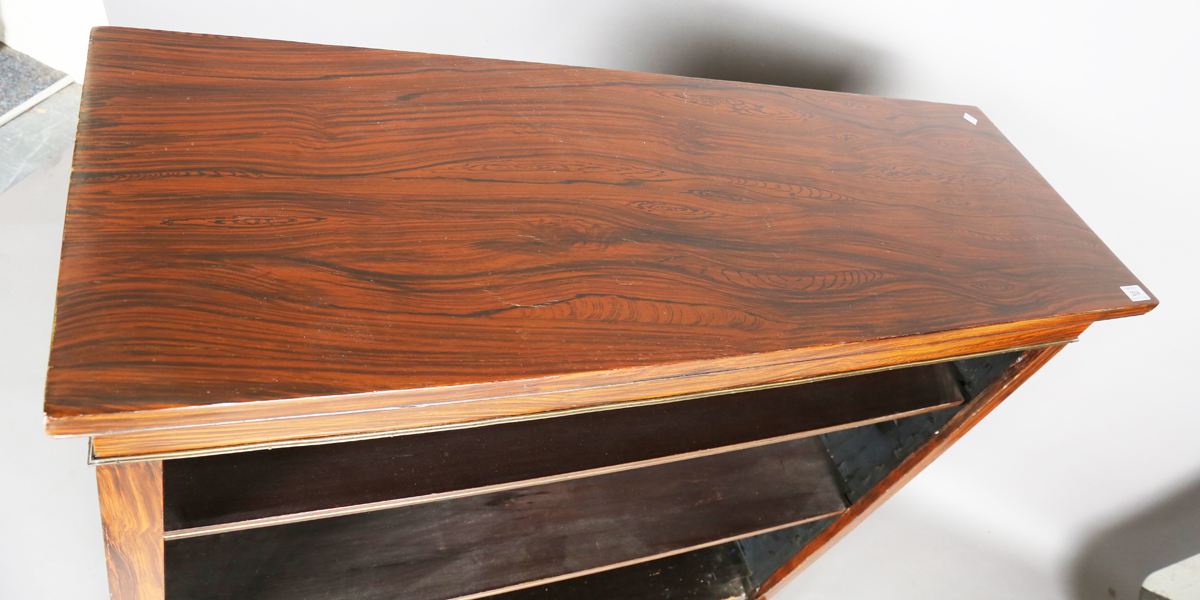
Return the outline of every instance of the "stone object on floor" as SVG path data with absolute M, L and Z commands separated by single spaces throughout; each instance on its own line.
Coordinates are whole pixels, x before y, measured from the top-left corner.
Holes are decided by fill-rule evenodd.
M 1189 558 L 1158 570 L 1149 575 L 1143 583 L 1139 600 L 1200 600 L 1200 553 Z

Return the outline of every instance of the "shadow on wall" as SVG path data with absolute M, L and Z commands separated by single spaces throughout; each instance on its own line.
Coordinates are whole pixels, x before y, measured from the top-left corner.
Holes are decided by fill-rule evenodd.
M 1195 482 L 1176 494 L 1091 538 L 1084 546 L 1074 562 L 1071 573 L 1074 596 L 1077 600 L 1099 600 L 1114 598 L 1134 600 L 1138 598 L 1142 582 L 1150 573 L 1194 555 L 1200 554 L 1200 477 Z
M 740 7 L 700 5 L 669 11 L 638 13 L 629 20 L 633 23 L 613 38 L 623 45 L 619 52 L 627 57 L 626 68 L 646 72 L 853 93 L 873 93 L 882 70 L 884 58 L 880 52 L 817 30 L 766 14 L 748 12 Z

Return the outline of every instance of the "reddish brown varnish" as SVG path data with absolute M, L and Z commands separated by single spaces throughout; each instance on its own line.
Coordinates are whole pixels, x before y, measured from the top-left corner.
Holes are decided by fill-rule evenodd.
M 977 108 L 775 87 L 546 65 L 116 28 L 93 31 L 70 191 L 45 408 L 51 434 L 93 436 L 96 456 L 114 460 L 304 444 L 560 414 L 773 385 L 1070 341 L 1095 320 L 1146 313 L 1158 300 L 1132 302 L 1119 288 L 1139 283 Z M 97 472 L 113 594 L 119 598 L 162 598 L 164 591 L 163 464 L 151 461 L 101 466 Z M 752 595 L 769 595 L 888 498 L 1058 351 L 1033 348 Z M 566 489 L 609 480 L 650 481 L 655 469 L 687 469 L 687 460 L 648 467 L 614 455 L 615 473 L 545 483 Z M 666 553 L 753 531 L 739 525 L 663 545 Z M 772 508 L 746 508 L 721 517 L 790 521 Z M 469 505 L 482 497 L 413 504 L 412 514 Z M 712 479 L 753 499 L 758 485 Z M 562 570 L 501 581 L 504 587 L 572 571 Z M 268 528 L 226 535 L 269 537 L 289 531 Z M 484 426 L 449 437 L 489 436 L 500 430 Z M 683 471 L 662 482 L 663 489 L 690 484 Z M 767 455 L 816 438 L 754 449 Z M 839 398 L 854 404 L 831 412 L 853 414 L 871 403 Z M 662 506 L 668 513 L 695 500 L 685 495 Z M 215 541 L 197 537 L 173 542 L 194 548 Z M 353 517 L 364 522 L 403 514 L 380 512 Z M 611 564 L 649 557 L 631 549 Z M 290 527 L 335 527 L 330 519 Z
M 1158 302 L 1131 302 L 1119 287 L 1139 283 L 977 108 L 765 86 L 524 63 L 102 27 L 94 31 L 74 160 L 45 407 L 50 433 L 151 435 L 150 443 L 114 436 L 113 455 L 409 427 L 711 390 L 967 353 L 976 341 L 1145 312 Z M 396 418 L 396 407 L 428 407 L 432 396 L 452 414 Z M 322 413 L 275 433 L 263 422 Z M 256 429 L 212 436 L 195 425 Z
M 98 466 L 96 472 L 103 530 L 105 542 L 110 595 L 113 600 L 162 600 L 164 596 L 164 563 L 162 461 L 141 462 Z
M 823 347 L 804 353 L 804 361 L 769 363 L 770 358 L 759 355 L 721 361 L 735 364 L 731 369 L 624 383 L 631 377 L 628 372 L 607 373 L 597 379 L 604 384 L 566 392 L 558 391 L 592 374 L 581 374 L 580 378 L 566 376 L 542 383 L 518 382 L 455 388 L 457 394 L 492 392 L 498 395 L 469 402 L 440 402 L 439 389 L 417 390 L 410 394 L 388 394 L 295 400 L 282 407 L 277 403 L 253 403 L 232 407 L 222 406 L 219 415 L 186 415 L 200 422 L 214 418 L 242 418 L 236 422 L 178 428 L 154 428 L 185 409 L 148 416 L 136 413 L 116 417 L 152 428 L 144 431 L 93 438 L 94 455 L 102 459 L 117 459 L 175 452 L 243 450 L 280 443 L 299 444 L 312 443 L 316 437 L 367 431 L 410 430 L 416 427 L 463 424 L 512 415 L 544 416 L 554 409 L 586 409 L 608 401 L 607 406 L 626 406 L 611 400 L 626 389 L 635 401 L 643 395 L 673 397 L 691 392 L 703 384 L 720 390 L 759 383 L 783 381 L 914 362 L 1073 340 L 1086 324 L 954 339 L 939 334 L 873 342 L 871 351 L 857 352 L 851 345 Z M 364 405 L 374 406 L 397 395 L 414 404 L 398 409 L 367 412 L 327 413 L 323 408 L 337 406 L 349 411 Z M 736 364 L 752 362 L 762 366 L 737 368 Z M 913 343 L 917 337 L 927 343 Z

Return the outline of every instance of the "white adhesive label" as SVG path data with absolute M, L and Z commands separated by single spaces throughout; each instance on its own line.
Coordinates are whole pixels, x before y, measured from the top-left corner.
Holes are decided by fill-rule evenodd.
M 974 117 L 968 113 L 964 113 L 963 118 L 969 122 L 973 125 L 976 125 L 979 121 Z
M 1151 298 L 1139 285 L 1130 285 L 1128 286 L 1121 286 L 1120 289 L 1128 296 L 1130 300 L 1139 301 L 1151 300 Z

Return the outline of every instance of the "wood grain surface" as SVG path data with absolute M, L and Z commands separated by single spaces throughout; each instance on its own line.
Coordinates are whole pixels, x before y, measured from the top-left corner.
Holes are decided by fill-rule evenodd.
M 173 534 L 201 528 L 245 528 L 292 520 L 313 519 L 341 512 L 375 510 L 399 505 L 529 486 L 537 482 L 633 468 L 788 439 L 953 406 L 964 399 L 955 367 L 947 363 L 688 401 L 473 428 L 335 444 L 308 446 L 166 461 L 163 474 L 165 529 Z
M 573 388 L 579 382 L 569 374 L 544 383 L 512 382 L 477 386 L 471 393 L 455 387 L 456 394 L 495 394 L 472 401 L 438 399 L 439 388 L 409 391 L 417 395 L 380 393 L 367 396 L 302 399 L 286 403 L 246 403 L 234 406 L 217 406 L 202 415 L 180 414 L 181 408 L 148 415 L 140 413 L 106 416 L 129 424 L 158 425 L 148 430 L 93 438 L 94 459 L 102 461 L 176 457 L 323 443 L 392 435 L 397 431 L 417 432 L 563 415 L 575 411 L 603 410 L 694 397 L 694 392 L 724 395 L 745 386 L 782 383 L 789 386 L 807 378 L 834 375 L 857 376 L 862 370 L 966 355 L 1073 341 L 1086 324 L 958 338 L 937 334 L 919 336 L 925 343 L 915 344 L 911 338 L 893 338 L 873 343 L 869 351 L 843 346 L 821 347 L 801 354 L 807 359 L 789 363 L 786 357 L 746 356 L 706 365 L 719 370 L 639 380 L 626 370 L 603 373 L 592 387 Z M 168 424 L 183 416 L 200 423 L 215 419 L 242 417 L 237 422 L 175 427 Z M 393 395 L 404 398 L 403 406 L 379 409 Z M 674 365 L 661 369 L 669 373 L 681 373 Z M 1003 330 L 1004 326 L 989 326 L 982 330 Z M 581 374 L 580 379 L 591 379 L 592 374 Z
M 772 597 L 864 520 L 976 425 L 1061 350 L 1063 346 L 1055 346 L 1025 352 L 1018 360 L 1006 369 L 989 385 L 953 416 L 928 442 L 907 456 L 896 467 L 822 531 L 809 543 L 758 587 L 750 597 L 767 599 Z
M 493 596 L 497 600 L 742 600 L 752 589 L 749 584 L 747 568 L 736 542 L 700 549 L 651 561 Z
M 97 466 L 96 473 L 106 555 L 110 597 L 114 600 L 164 600 L 164 555 L 162 461 L 145 462 Z
M 658 75 L 283 42 L 101 27 L 93 32 L 69 197 L 45 409 L 51 434 L 104 434 L 247 420 L 239 405 L 275 417 L 413 407 L 427 391 L 443 403 L 469 404 L 523 387 L 556 389 L 559 395 L 533 408 L 490 406 L 495 413 L 578 405 L 574 393 L 599 403 L 656 395 L 649 387 L 679 372 L 702 374 L 808 360 L 806 353 L 835 347 L 864 353 L 884 341 L 997 326 L 1015 332 L 1146 312 L 1158 301 L 1132 302 L 1119 288 L 1139 282 L 977 108 Z M 723 386 L 698 378 L 684 386 L 694 392 Z M 348 427 L 370 430 L 373 413 Z M 604 392 L 608 378 L 628 383 Z
M 845 506 L 828 456 L 817 437 L 798 440 L 651 467 L 495 493 L 294 524 L 167 541 L 167 593 L 170 598 L 342 599 L 395 598 L 426 600 L 473 597 L 638 562 L 840 512 Z

